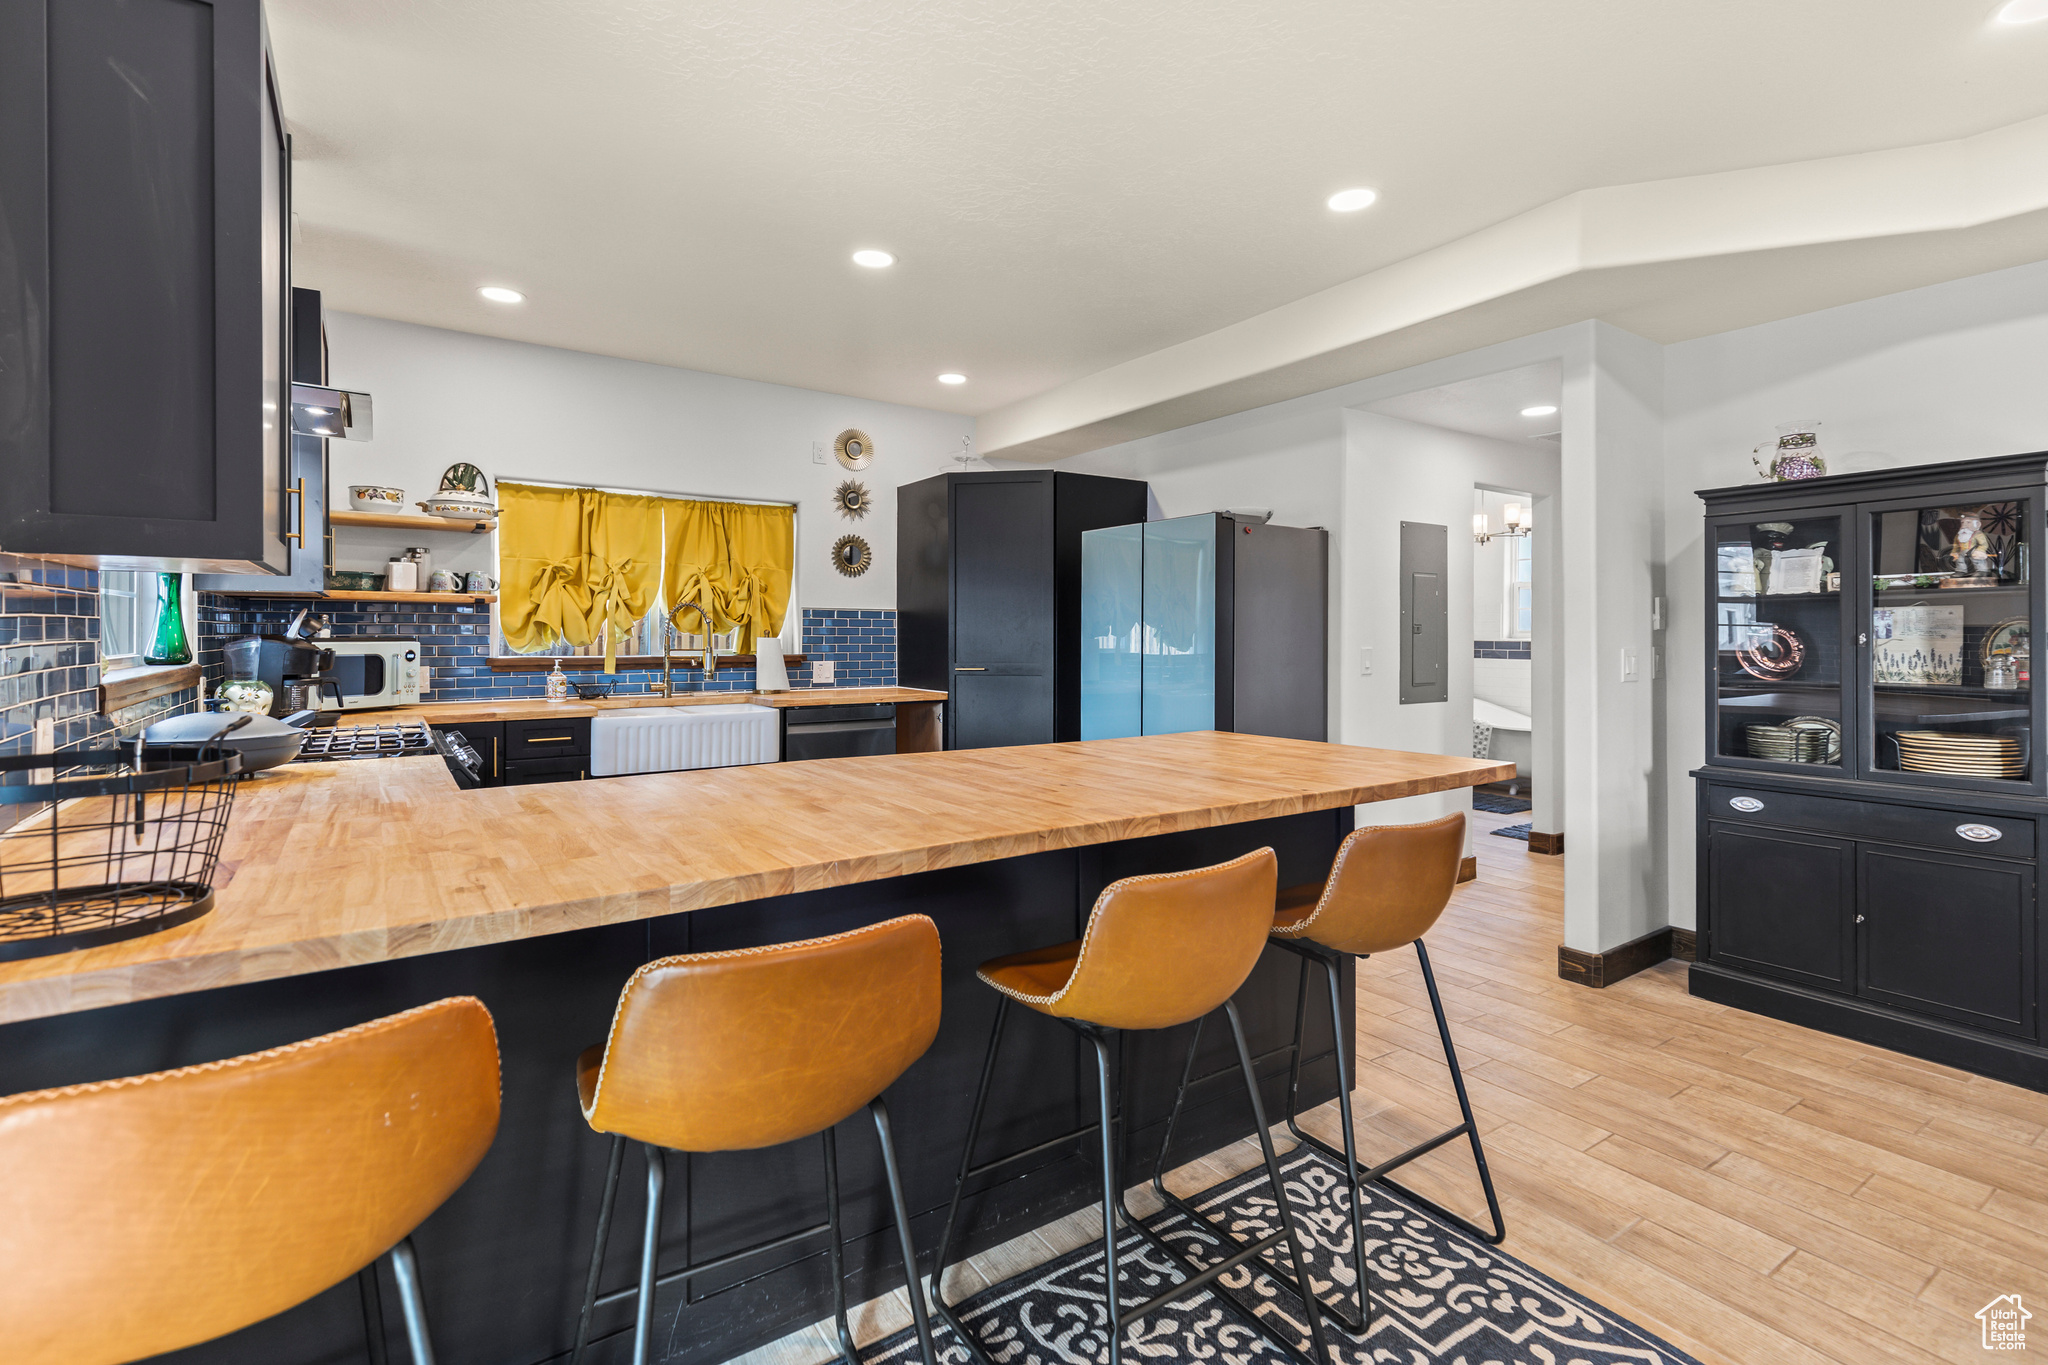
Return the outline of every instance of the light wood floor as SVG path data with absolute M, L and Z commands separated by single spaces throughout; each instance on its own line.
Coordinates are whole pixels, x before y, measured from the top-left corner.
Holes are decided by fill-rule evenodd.
M 1695 999 L 1685 993 L 1684 965 L 1670 962 L 1600 992 L 1556 978 L 1563 862 L 1485 832 L 1499 822 L 1480 815 L 1480 880 L 1463 886 L 1428 941 L 1509 1225 L 1507 1251 L 1715 1365 L 1984 1361 L 1975 1312 L 2003 1293 L 2023 1296 L 2048 1350 L 2048 1097 Z M 1363 1156 L 1396 1151 L 1456 1120 L 1456 1112 L 1415 957 L 1402 952 L 1359 964 L 1357 1112 Z M 1086 1211 L 979 1256 L 948 1281 L 955 1298 L 1094 1237 L 1096 1217 Z M 1404 1182 L 1456 1209 L 1481 1210 L 1476 1184 L 1460 1143 L 1411 1165 Z M 836 1356 L 827 1332 L 812 1327 L 742 1358 L 752 1365 L 813 1365 Z M 1199 1189 L 1258 1161 L 1249 1138 L 1178 1171 L 1176 1189 Z M 855 1334 L 864 1344 L 909 1322 L 901 1290 L 858 1314 Z M 1326 1105 L 1310 1122 L 1335 1138 L 1335 1111 Z

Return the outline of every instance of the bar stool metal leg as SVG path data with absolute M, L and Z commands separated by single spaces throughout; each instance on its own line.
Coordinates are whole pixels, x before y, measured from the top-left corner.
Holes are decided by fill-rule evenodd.
M 1285 1240 L 1294 1263 L 1296 1289 L 1303 1302 L 1313 1349 L 1310 1353 L 1277 1339 L 1228 1293 L 1217 1293 L 1217 1300 L 1297 1361 L 1320 1365 L 1328 1359 L 1321 1321 L 1321 1304 L 1312 1294 L 1311 1282 L 1272 1144 L 1255 1071 L 1234 1001 L 1227 1001 L 1223 1008 L 1231 1024 L 1240 1075 L 1245 1083 L 1282 1229 L 1249 1245 L 1164 1188 L 1161 1177 L 1171 1133 L 1192 1078 L 1193 1048 L 1199 1045 L 1200 1020 L 1173 1110 L 1169 1118 L 1153 1183 L 1163 1201 L 1186 1217 L 1191 1224 L 1212 1233 L 1234 1250 L 1220 1262 L 1200 1271 L 1119 1200 L 1119 1206 L 1127 1223 L 1166 1255 L 1191 1272 L 1191 1277 L 1127 1312 L 1133 1320 L 1216 1279 L 1236 1266 L 1259 1258 Z M 1277 1279 L 1282 1272 L 1261 1262 L 1263 1270 Z
M 991 1088 L 995 1065 L 1007 1018 L 1010 1002 L 1008 997 L 998 995 L 995 1017 L 972 1109 L 954 1189 L 930 1281 L 932 1307 L 942 1321 L 954 1331 L 980 1365 L 987 1365 L 977 1340 L 956 1315 L 954 1305 L 946 1300 L 944 1285 L 966 1183 L 974 1173 L 973 1155 Z
M 1355 1140 L 1347 1121 L 1344 1153 L 1337 1150 L 1299 1127 L 1294 1086 L 1290 1085 L 1287 1125 L 1291 1133 L 1302 1143 L 1345 1165 L 1348 1173 L 1356 1172 L 1354 1188 L 1376 1183 L 1395 1192 L 1427 1213 L 1490 1245 L 1499 1245 L 1505 1238 L 1504 1220 L 1490 1173 L 1428 955 L 1421 938 L 1414 941 L 1461 1114 L 1462 1122 L 1369 1169 L 1358 1171 Z M 1389 1178 L 1392 1171 L 1461 1136 L 1468 1139 L 1493 1226 L 1487 1230 Z M 1336 978 L 1341 955 L 1309 944 L 1275 939 L 1276 945 L 1320 962 L 1330 978 L 1330 996 L 1333 1019 L 1341 1021 L 1341 997 Z M 1340 1023 L 1332 1027 L 1340 1074 L 1349 1078 L 1351 1052 Z M 1339 1095 L 1340 1113 L 1350 1119 L 1349 1090 Z M 1293 1075 L 1298 1078 L 1300 1038 L 1298 1031 Z
M 604 1258 L 626 1143 L 624 1135 L 612 1135 L 595 1242 L 586 1283 L 586 1290 L 579 1314 L 578 1325 L 569 1365 L 579 1365 L 586 1346 L 601 1277 Z
M 409 1235 L 387 1253 L 392 1265 L 399 1293 L 407 1337 L 414 1365 L 436 1365 L 426 1323 L 416 1255 Z
M 906 1286 L 918 1338 L 923 1354 L 923 1365 L 937 1365 L 923 1291 L 919 1278 L 907 1204 L 903 1191 L 887 1108 L 882 1098 L 878 1096 L 868 1106 L 875 1125 L 883 1156 L 893 1213 L 906 1272 Z M 849 1357 L 849 1365 L 859 1365 L 856 1355 Z
M 1104 1296 L 1108 1320 L 1109 1365 L 1121 1365 L 1122 1321 L 1121 1317 L 1116 1244 L 1117 1236 L 1117 1215 L 1121 1204 L 1117 1154 L 1114 1130 L 1114 1102 L 1111 1079 L 1113 1066 L 1106 1034 L 1094 1030 L 1090 1035 L 1097 1054 L 1100 1140 L 1103 1186 L 1102 1199 L 1105 1291 Z
M 662 1196 L 665 1188 L 665 1152 L 652 1144 L 643 1144 L 647 1165 L 647 1203 L 643 1234 L 637 1301 L 632 1365 L 647 1365 L 656 1283 L 656 1265 L 660 1237 Z
M 846 1301 L 843 1244 L 835 1133 L 831 1128 L 821 1133 L 825 1165 L 829 1226 L 829 1259 L 833 1288 L 835 1324 L 843 1358 L 850 1365 L 858 1365 L 858 1353 L 851 1333 Z

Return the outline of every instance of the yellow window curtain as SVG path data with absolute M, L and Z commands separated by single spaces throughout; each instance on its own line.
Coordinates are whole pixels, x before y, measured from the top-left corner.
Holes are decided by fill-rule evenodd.
M 586 571 L 588 554 L 584 490 L 503 484 L 499 488 L 500 628 L 509 648 L 527 654 L 565 643 L 581 648 L 591 642 L 591 591 Z
M 787 609 L 793 573 L 793 511 L 792 507 L 690 500 L 665 500 L 662 505 L 666 524 L 663 602 L 671 612 L 684 601 L 697 602 L 710 613 L 716 631 L 739 628 L 738 650 L 752 654 L 760 638 L 779 634 Z
M 724 527 L 714 502 L 669 499 L 662 501 L 665 561 L 661 599 L 664 610 L 674 619 L 676 610 L 685 602 L 697 603 L 711 618 L 713 631 L 730 628 L 730 620 L 721 621 L 714 580 L 725 555 Z M 693 631 L 699 623 L 688 615 L 677 622 L 678 628 Z
M 781 631 L 790 595 L 793 572 L 793 507 L 727 503 L 720 505 L 727 535 L 727 558 L 722 568 L 725 588 L 724 611 L 733 623 L 742 627 L 737 649 L 743 653 L 754 653 L 759 639 L 776 637 Z
M 616 673 L 617 641 L 627 637 L 655 604 L 662 550 L 662 500 L 653 497 L 580 490 L 584 496 L 590 601 L 588 625 L 590 639 L 602 631 L 605 644 L 605 673 Z

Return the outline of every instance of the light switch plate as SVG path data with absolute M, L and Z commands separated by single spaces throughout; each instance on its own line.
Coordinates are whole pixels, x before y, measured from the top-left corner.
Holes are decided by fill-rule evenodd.
M 835 681 L 836 663 L 831 660 L 817 660 L 811 664 L 811 679 L 813 683 L 831 683 Z
M 1361 646 L 1360 651 L 1360 676 L 1371 676 L 1373 671 L 1373 649 L 1369 646 Z
M 1627 683 L 1636 682 L 1638 675 L 1637 650 L 1624 647 L 1620 652 L 1620 681 Z
M 1664 629 L 1664 615 L 1665 599 L 1661 597 L 1653 597 L 1651 605 L 1651 629 L 1655 631 Z
M 825 465 L 828 461 L 828 442 L 814 442 L 812 457 L 814 465 Z

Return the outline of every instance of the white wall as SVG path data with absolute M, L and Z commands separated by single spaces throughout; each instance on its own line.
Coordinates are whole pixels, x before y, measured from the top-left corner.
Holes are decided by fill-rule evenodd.
M 391 484 L 405 488 L 409 505 L 432 494 L 450 463 L 472 462 L 491 475 L 714 497 L 788 501 L 797 503 L 797 603 L 808 607 L 895 608 L 895 487 L 946 470 L 973 429 L 972 418 L 342 313 L 327 313 L 331 375 L 334 384 L 370 393 L 374 400 L 374 440 L 330 443 L 330 506 L 346 509 L 349 484 Z M 377 570 L 407 543 L 431 543 L 437 566 L 495 573 L 493 537 L 459 538 L 339 527 L 336 533 L 336 566 Z M 849 474 L 827 453 L 825 465 L 813 464 L 813 442 L 829 442 L 849 426 L 869 433 L 878 452 L 868 470 Z M 841 576 L 830 565 L 829 546 L 847 532 L 862 535 L 874 549 L 874 566 L 858 579 Z M 834 488 L 847 477 L 865 483 L 876 499 L 873 512 L 850 523 L 829 504 Z
M 1347 411 L 1348 444 L 1344 503 L 1345 609 L 1337 625 L 1343 668 L 1341 743 L 1463 756 L 1471 753 L 1475 556 L 1469 553 L 1473 485 L 1513 486 L 1548 492 L 1557 487 L 1557 456 L 1522 445 L 1453 431 L 1370 412 Z M 1400 703 L 1400 522 L 1440 524 L 1446 528 L 1449 662 L 1445 703 Z M 1463 789 L 1361 807 L 1361 821 L 1392 823 L 1426 819 L 1470 807 L 1470 792 Z M 1373 671 L 1368 677 L 1354 664 L 1364 646 L 1372 649 Z
M 1667 588 L 1673 623 L 1666 635 L 1669 710 L 1664 767 L 1671 923 L 1695 925 L 1694 782 L 1686 774 L 1704 761 L 1705 626 L 1702 507 L 1693 490 L 1754 481 L 1749 452 L 1784 422 L 1818 418 L 1831 473 L 2048 450 L 2048 261 L 1853 304 L 1665 347 L 1665 443 L 1664 520 L 1668 530 Z

